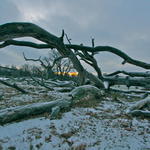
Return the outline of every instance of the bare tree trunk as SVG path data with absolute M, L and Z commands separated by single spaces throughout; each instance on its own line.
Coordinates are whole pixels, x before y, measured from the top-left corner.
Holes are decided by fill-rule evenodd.
M 14 121 L 25 118 L 28 118 L 29 116 L 41 114 L 46 112 L 50 113 L 52 112 L 52 108 L 59 107 L 60 107 L 60 110 L 65 108 L 69 108 L 70 104 L 71 106 L 71 101 L 62 100 L 59 100 L 55 101 L 42 103 L 28 104 L 30 105 L 20 106 L 16 107 L 3 110 L 0 111 L 0 124 L 4 124 Z
M 134 86 L 138 86 L 148 88 L 150 88 L 150 78 L 146 78 L 140 77 L 136 78 L 135 76 L 135 78 L 131 77 L 127 77 L 113 76 L 107 76 L 109 77 L 104 76 L 103 79 L 104 77 L 104 81 L 107 81 L 109 85 L 109 86 L 116 85 L 126 85 L 127 87 Z
M 127 111 L 127 114 L 134 116 L 135 116 L 150 117 L 150 111 L 146 110 L 147 111 L 142 110 L 140 110 L 146 106 L 150 107 L 150 97 L 148 97 L 144 99 L 138 102 L 137 102 L 130 107 L 129 108 Z
M 62 110 L 66 110 L 70 109 L 70 107 L 78 103 L 83 102 L 87 103 L 87 101 L 93 101 L 95 100 L 99 102 L 103 99 L 100 99 L 100 98 L 103 94 L 102 90 L 99 89 L 93 86 L 88 85 L 84 85 L 76 88 L 68 94 L 67 98 L 65 99 L 59 99 L 54 101 L 41 103 L 37 103 L 29 104 L 24 106 L 20 106 L 8 108 L 3 110 L 0 110 L 0 124 L 4 124 L 12 122 L 17 120 L 29 118 L 30 116 L 37 115 L 45 113 L 49 113 L 50 115 L 50 119 L 56 117 L 57 114 Z

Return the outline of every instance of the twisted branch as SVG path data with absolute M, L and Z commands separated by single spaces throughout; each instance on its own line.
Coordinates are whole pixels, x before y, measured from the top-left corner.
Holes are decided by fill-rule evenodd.
M 65 44 L 65 47 L 71 49 L 78 51 L 85 51 L 93 53 L 102 52 L 107 51 L 105 52 L 110 52 L 120 57 L 124 60 L 122 63 L 123 64 L 127 63 L 137 66 L 147 69 L 150 69 L 150 64 L 134 59 L 127 55 L 127 54 L 116 48 L 108 46 L 102 46 L 92 47 L 70 44 Z M 13 40 L 10 40 L 6 41 L 1 44 L 0 43 L 0 48 L 3 48 L 10 45 L 22 46 L 26 46 L 39 49 L 55 48 L 55 46 L 54 45 L 42 44 L 37 44 L 32 42 L 20 41 Z
M 59 38 L 36 25 L 31 23 L 21 23 L 13 22 L 15 23 L 10 23 L 4 24 L 0 26 L 0 42 L 3 42 L 14 39 L 14 38 L 27 37 L 32 37 L 41 41 L 52 47 L 56 48 L 63 57 L 69 57 L 73 64 L 75 69 L 79 72 L 80 82 L 82 84 L 84 83 L 85 79 L 85 78 L 89 78 L 99 87 L 104 88 L 102 81 L 90 73 L 85 70 L 76 56 L 70 49 L 70 48 L 65 45 L 64 44 L 62 40 L 64 33 L 61 34 L 63 35 Z M 31 44 L 30 42 L 29 47 Z M 33 48 L 33 45 L 32 46 Z
M 120 74 L 120 73 L 131 76 L 132 77 L 150 77 L 150 72 L 131 72 L 121 71 L 117 71 L 110 74 L 105 75 L 108 76 L 114 76 Z

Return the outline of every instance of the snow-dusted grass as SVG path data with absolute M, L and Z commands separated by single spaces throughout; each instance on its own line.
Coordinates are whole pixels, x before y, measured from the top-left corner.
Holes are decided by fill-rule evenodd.
M 84 108 L 80 104 L 73 108 L 68 112 L 63 113 L 61 118 L 54 120 L 49 120 L 49 114 L 44 114 L 39 117 L 35 118 L 31 118 L 28 120 L 24 120 L 20 122 L 14 122 L 0 127 L 0 149 L 7 150 L 62 150 L 146 150 L 150 149 L 150 120 L 146 119 L 134 118 L 126 116 L 125 113 L 126 109 L 130 106 L 130 102 L 127 101 L 132 99 L 131 98 L 127 99 L 124 96 L 112 95 L 107 94 L 103 99 L 105 98 L 105 100 L 98 103 L 92 107 Z M 31 92 L 28 94 L 21 94 L 15 90 L 0 84 L 0 91 L 3 95 L 0 101 L 0 110 L 14 106 L 24 105 L 32 103 L 41 102 L 51 101 L 60 98 L 67 97 L 68 93 L 64 93 L 58 92 L 58 87 L 53 91 L 49 91 L 39 86 L 28 85 L 26 81 L 18 82 L 18 84 L 26 89 Z
M 76 149 L 99 150 L 129 150 L 127 149 L 136 150 L 140 150 L 150 148 L 150 126 L 149 121 L 145 120 L 129 119 L 118 118 L 114 119 L 108 118 L 110 119 L 103 119 L 103 111 L 98 107 L 97 109 L 91 108 L 77 108 L 73 109 L 69 112 L 65 113 L 64 114 L 61 119 L 55 120 L 50 120 L 43 117 L 24 121 L 18 123 L 14 123 L 3 126 L 0 127 L 0 141 L 2 149 L 7 149 L 10 147 L 14 147 L 18 150 L 34 149 L 34 150 L 38 149 L 43 150 L 67 150 Z
M 19 81 L 16 79 L 12 79 L 15 81 L 11 81 L 11 79 L 9 79 L 9 82 L 15 83 L 21 87 L 22 88 L 29 92 L 29 94 L 23 94 L 19 92 L 14 89 L 1 84 L 0 85 L 0 96 L 1 94 L 0 101 L 0 109 L 4 109 L 9 107 L 13 107 L 23 105 L 39 102 L 43 102 L 52 101 L 62 97 L 66 96 L 66 93 L 61 93 L 57 92 L 57 88 L 53 91 L 49 91 L 43 87 L 42 87 L 38 85 L 33 85 L 32 81 L 29 80 L 29 83 L 25 81 Z M 30 83 L 32 84 L 29 84 Z

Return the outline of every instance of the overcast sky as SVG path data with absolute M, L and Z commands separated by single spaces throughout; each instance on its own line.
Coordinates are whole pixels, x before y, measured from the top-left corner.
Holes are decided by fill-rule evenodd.
M 107 45 L 115 47 L 125 52 L 130 56 L 136 59 L 142 60 L 149 63 L 150 53 L 150 0 L 0 0 L 0 24 L 17 21 L 32 22 L 44 28 L 59 37 L 63 28 L 65 31 L 72 40 L 72 43 L 77 44 L 84 43 L 82 44 L 91 46 L 91 37 L 95 37 L 95 45 Z M 23 47 L 10 46 L 6 48 L 0 49 L 0 64 L 6 65 L 4 64 L 12 65 L 10 64 L 20 65 L 25 63 L 22 56 L 23 50 L 27 56 L 36 58 L 41 55 L 46 57 L 48 50 L 39 50 Z M 118 70 L 142 70 L 135 67 L 128 65 L 121 66 L 122 59 L 110 53 L 105 52 L 100 54 L 96 56 L 98 62 L 104 72 L 112 72 Z

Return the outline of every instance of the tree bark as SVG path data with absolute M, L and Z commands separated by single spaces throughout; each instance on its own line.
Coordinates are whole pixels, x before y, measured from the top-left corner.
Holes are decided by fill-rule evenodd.
M 7 82 L 0 79 L 0 83 L 4 84 L 5 85 L 13 88 L 17 90 L 18 91 L 19 91 L 24 94 L 25 94 L 29 93 L 23 89 L 17 86 L 19 85 L 15 84 L 11 84 Z
M 131 106 L 128 110 L 130 112 L 134 110 L 139 110 L 145 106 L 146 105 L 150 105 L 150 97 L 146 97 L 146 98 L 137 102 Z
M 97 73 L 98 78 L 102 80 L 103 80 L 103 78 L 101 70 L 98 65 L 96 59 L 94 58 L 94 54 L 93 53 L 89 54 L 88 52 L 84 51 L 81 53 L 79 52 L 75 54 L 79 56 L 80 56 L 81 60 L 82 60 L 86 63 L 93 67 Z
M 50 113 L 52 112 L 52 108 L 59 107 L 60 107 L 60 111 L 62 109 L 69 108 L 71 104 L 71 101 L 67 100 L 63 100 L 61 99 L 59 100 L 50 102 L 40 103 L 31 104 L 24 106 L 20 106 L 12 108 L 10 108 L 3 110 L 0 111 L 0 123 L 1 125 L 14 121 L 30 117 L 34 115 L 36 115 L 41 114 L 46 112 Z
M 102 100 L 101 97 L 103 94 L 102 90 L 99 89 L 93 86 L 88 85 L 84 85 L 84 86 L 77 87 L 69 93 L 66 99 L 59 99 L 54 101 L 41 103 L 35 103 L 23 106 L 21 106 L 13 107 L 2 110 L 0 110 L 0 124 L 3 124 L 10 123 L 10 122 L 31 117 L 34 115 L 37 115 L 45 113 L 49 113 L 50 115 L 50 119 L 53 119 L 60 111 L 65 109 L 67 110 L 71 108 L 71 106 L 72 106 L 78 103 L 88 103 L 86 102 L 91 101 L 93 102 L 95 100 L 99 102 Z
M 135 110 L 131 112 L 130 111 L 130 115 L 138 117 L 140 116 L 143 117 L 150 117 L 150 111 L 145 111 L 139 110 Z
M 150 69 L 150 64 L 134 59 L 130 57 L 125 53 L 118 49 L 110 46 L 100 46 L 94 47 L 84 46 L 72 44 L 65 44 L 65 48 L 66 47 L 70 49 L 72 49 L 76 51 L 85 51 L 95 53 L 102 52 L 107 51 L 105 52 L 110 52 L 117 55 L 117 56 L 121 57 L 124 61 L 123 60 L 122 64 L 129 63 L 133 65 L 135 65 L 146 69 Z M 22 41 L 10 40 L 5 40 L 5 42 L 1 44 L 0 43 L 0 48 L 3 48 L 10 45 L 22 46 L 26 46 L 39 49 L 56 48 L 55 47 L 54 45 L 42 44 L 38 44 L 31 42 Z
M 84 83 L 85 77 L 89 77 L 89 73 L 85 70 L 76 56 L 70 49 L 70 48 L 63 44 L 63 36 L 64 34 L 59 38 L 36 25 L 31 23 L 8 23 L 0 26 L 0 42 L 3 42 L 11 40 L 14 38 L 27 37 L 32 37 L 41 41 L 47 44 L 51 47 L 53 47 L 57 49 L 62 56 L 70 58 L 73 64 L 75 69 L 79 72 L 80 82 L 80 83 Z M 90 80 L 91 80 L 96 83 L 99 87 L 104 88 L 103 83 L 100 79 L 99 79 L 90 74 Z
M 104 51 L 113 53 L 114 54 L 115 54 L 120 57 L 124 60 L 122 63 L 122 64 L 129 63 L 133 65 L 135 65 L 146 69 L 150 69 L 150 64 L 134 59 L 130 57 L 125 53 L 118 49 L 110 46 L 97 46 L 93 48 L 93 47 L 84 46 L 78 45 L 68 45 L 70 44 L 67 45 L 65 46 L 75 50 L 82 50 L 80 51 L 86 50 L 86 51 L 95 53 L 98 52 L 104 52 Z
M 108 82 L 110 86 L 115 85 L 126 85 L 127 87 L 134 86 L 138 86 L 146 88 L 150 88 L 150 78 L 136 77 L 132 78 L 134 77 L 128 77 L 114 76 L 104 76 L 103 78 L 105 79 L 103 80 Z
M 129 108 L 127 111 L 127 114 L 134 116 L 149 117 L 150 117 L 150 111 L 148 111 L 140 110 L 146 106 L 150 107 L 150 97 L 148 97 L 144 99 L 138 102 L 137 102 L 130 107 Z
M 131 72 L 121 71 L 117 71 L 110 74 L 105 75 L 108 76 L 114 76 L 122 73 L 123 74 L 133 77 L 150 77 L 150 72 Z

